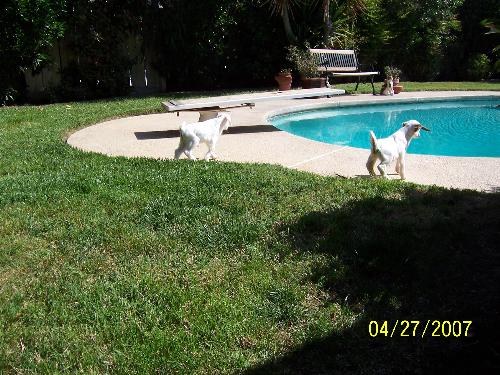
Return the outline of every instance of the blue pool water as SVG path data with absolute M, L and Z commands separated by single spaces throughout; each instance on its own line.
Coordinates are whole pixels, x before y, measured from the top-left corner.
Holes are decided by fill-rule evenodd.
M 421 137 L 413 140 L 408 150 L 409 153 L 451 156 L 461 156 L 500 157 L 500 107 L 500 98 L 474 99 L 463 100 L 365 105 L 359 105 L 348 107 L 335 107 L 272 117 L 270 121 L 275 127 L 298 136 L 327 143 L 369 149 L 369 130 L 373 130 L 378 138 L 386 137 L 398 130 L 404 121 L 415 119 L 433 130 L 429 132 L 421 131 Z

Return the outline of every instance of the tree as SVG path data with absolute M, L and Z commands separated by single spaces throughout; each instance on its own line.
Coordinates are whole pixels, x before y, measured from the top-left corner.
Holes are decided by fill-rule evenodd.
M 382 0 L 380 5 L 385 13 L 384 21 L 390 34 L 389 47 L 384 52 L 386 60 L 389 56 L 393 61 L 384 61 L 401 67 L 407 78 L 417 80 L 433 80 L 440 74 L 446 49 L 449 45 L 453 44 L 460 27 L 460 23 L 458 19 L 458 9 L 464 0 Z
M 6 0 L 0 15 L 0 61 L 2 61 L 2 69 L 0 69 L 0 86 L 1 102 L 5 102 L 5 99 L 15 99 L 23 96 L 24 86 L 24 80 L 23 71 L 30 71 L 35 74 L 50 63 L 48 51 L 55 41 L 64 34 L 65 27 L 64 22 L 66 0 Z
M 64 42 L 70 53 L 70 60 L 63 70 L 61 90 L 67 99 L 78 99 L 124 95 L 129 92 L 129 71 L 137 59 L 140 49 L 135 47 L 140 44 L 142 17 L 145 9 L 148 5 L 146 0 L 67 0 L 68 15 L 66 19 L 67 28 L 70 32 L 66 34 Z
M 353 24 L 356 18 L 366 10 L 366 0 L 322 0 L 322 6 L 321 6 L 323 17 L 323 44 L 327 47 L 334 47 L 336 43 L 346 33 L 342 33 L 340 29 L 342 23 L 348 23 Z M 332 18 L 332 8 L 334 17 Z
M 492 33 L 496 28 L 494 21 L 500 19 L 500 9 L 498 0 L 464 0 L 463 4 L 459 9 L 459 18 L 461 25 L 461 30 L 458 36 L 456 46 L 457 52 L 455 58 L 462 69 L 458 72 L 462 78 L 467 78 L 467 69 L 472 69 L 468 64 L 472 57 L 482 54 L 486 54 L 490 59 L 494 61 L 498 59 L 497 51 L 494 50 L 498 43 L 498 34 Z M 490 25 L 487 29 L 484 27 Z
M 272 77 L 285 61 L 284 47 L 287 43 L 281 24 L 268 22 L 269 9 L 255 0 L 206 0 L 202 1 L 160 0 L 161 8 L 146 15 L 144 26 L 146 48 L 150 53 L 152 63 L 165 79 L 169 90 L 204 89 L 246 87 L 255 87 L 259 85 L 268 85 L 274 82 Z
M 279 14 L 282 20 L 284 29 L 288 40 L 290 44 L 296 44 L 298 40 L 292 28 L 291 21 L 290 19 L 292 14 L 292 6 L 297 4 L 303 2 L 303 0 L 263 0 L 263 2 L 268 4 L 274 14 Z

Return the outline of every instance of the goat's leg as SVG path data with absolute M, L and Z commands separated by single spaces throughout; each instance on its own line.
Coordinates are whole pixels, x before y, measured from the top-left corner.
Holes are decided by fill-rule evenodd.
M 397 174 L 400 174 L 401 166 L 401 162 L 399 157 L 396 162 L 395 170 Z
M 214 150 L 215 150 L 215 141 L 212 141 L 208 143 L 208 147 L 209 149 L 205 157 L 205 160 L 214 159 L 217 157 Z
M 201 140 L 197 137 L 193 137 L 195 138 L 191 139 L 187 147 L 187 155 L 190 160 L 196 160 L 196 158 L 192 153 L 193 149 L 195 149 L 198 145 L 200 141 Z
M 181 135 L 181 137 L 179 143 L 179 144 L 178 148 L 174 151 L 174 159 L 179 159 L 180 156 L 183 152 L 186 153 L 185 142 Z
M 174 152 L 174 159 L 178 160 L 180 156 L 183 152 L 185 153 L 186 151 L 179 146 L 179 148 L 177 148 Z
M 386 168 L 389 163 L 390 162 L 385 160 L 381 162 L 377 167 L 380 173 L 384 178 L 388 178 L 386 171 Z
M 367 161 L 366 166 L 367 169 L 370 175 L 373 176 L 375 175 L 374 167 L 377 159 L 377 155 L 375 153 L 371 153 Z
M 400 168 L 399 173 L 402 180 L 404 180 L 406 179 L 405 172 L 405 155 L 401 155 L 399 159 L 397 160 L 400 160 Z
M 214 152 L 210 150 L 206 153 L 204 160 L 208 161 L 212 159 L 216 159 L 216 156 Z

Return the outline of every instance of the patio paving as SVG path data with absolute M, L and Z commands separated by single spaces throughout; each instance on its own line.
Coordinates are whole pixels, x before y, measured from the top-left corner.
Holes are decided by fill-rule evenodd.
M 322 143 L 295 136 L 275 128 L 266 119 L 271 115 L 285 111 L 290 108 L 304 109 L 348 103 L 412 100 L 418 98 L 441 98 L 475 96 L 500 96 L 498 92 L 455 92 L 404 92 L 393 97 L 365 95 L 338 96 L 330 98 L 304 99 L 291 99 L 257 103 L 254 108 L 242 108 L 230 109 L 234 125 L 220 138 L 216 150 L 220 161 L 279 164 L 287 167 L 325 175 L 338 175 L 347 177 L 368 176 L 365 165 L 369 152 L 368 150 Z M 174 113 L 166 113 L 131 117 L 112 120 L 93 125 L 73 133 L 67 140 L 68 144 L 84 151 L 97 152 L 111 156 L 144 157 L 163 159 L 173 158 L 174 150 L 179 143 L 178 128 L 182 121 L 193 122 L 198 120 L 198 112 L 181 112 L 179 116 Z M 487 191 L 500 191 L 500 158 L 451 157 L 407 154 L 407 181 L 448 187 L 463 188 Z M 206 151 L 206 146 L 202 145 L 194 153 L 202 159 Z M 395 174 L 390 178 L 399 178 Z

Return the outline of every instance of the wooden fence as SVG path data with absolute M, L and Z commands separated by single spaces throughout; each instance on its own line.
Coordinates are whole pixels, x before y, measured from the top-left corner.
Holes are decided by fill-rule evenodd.
M 27 93 L 29 98 L 34 99 L 39 99 L 44 97 L 49 89 L 56 87 L 61 84 L 61 70 L 65 68 L 71 60 L 71 56 L 63 43 L 59 42 L 49 52 L 52 63 L 37 74 L 32 74 L 31 70 L 24 71 L 24 74 L 27 85 Z M 132 94 L 146 94 L 166 91 L 166 82 L 155 69 L 150 66 L 147 56 L 139 54 L 139 62 L 131 68 L 129 76 L 129 83 L 132 89 Z M 131 51 L 136 50 L 137 46 L 134 46 L 132 40 L 128 46 Z

